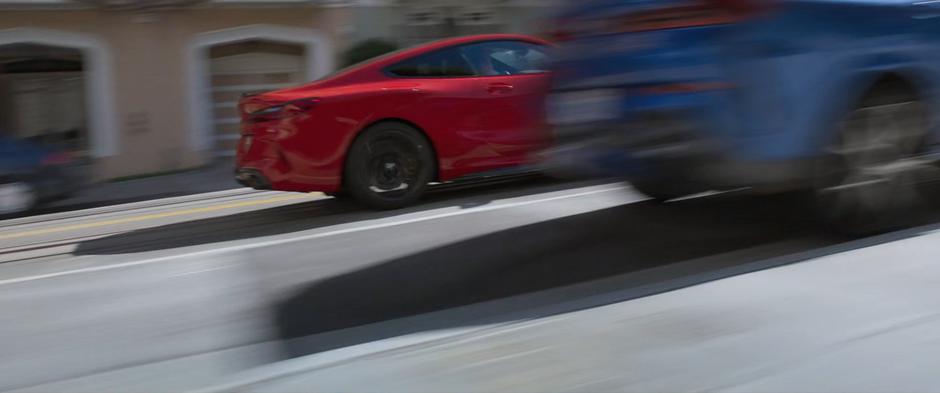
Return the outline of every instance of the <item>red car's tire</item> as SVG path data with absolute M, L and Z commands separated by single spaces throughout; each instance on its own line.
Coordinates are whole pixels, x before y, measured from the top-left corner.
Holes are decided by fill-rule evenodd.
M 394 209 L 404 207 L 417 201 L 424 193 L 435 172 L 435 158 L 432 146 L 422 133 L 407 124 L 395 122 L 385 122 L 371 127 L 358 136 L 351 147 L 347 159 L 344 176 L 345 190 L 358 202 L 369 207 L 379 209 Z

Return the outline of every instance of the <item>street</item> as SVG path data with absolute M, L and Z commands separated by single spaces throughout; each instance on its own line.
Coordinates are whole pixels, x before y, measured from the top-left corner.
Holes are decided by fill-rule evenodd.
M 154 385 L 173 390 L 194 387 L 250 367 L 418 331 L 455 328 L 471 322 L 452 319 L 429 326 L 365 327 L 405 317 L 698 260 L 706 261 L 668 274 L 672 278 L 812 250 L 844 240 L 824 234 L 790 197 L 756 198 L 734 195 L 707 196 L 658 207 L 622 183 L 562 183 L 540 179 L 527 179 L 516 182 L 434 192 L 421 206 L 390 212 L 366 211 L 346 201 L 321 196 L 240 190 L 6 221 L 0 229 L 2 244 L 0 272 L 0 336 L 4 349 L 0 363 L 0 390 L 18 389 L 142 367 L 182 367 L 188 371 Z M 559 299 L 542 299 L 547 304 L 623 288 L 609 285 L 585 285 Z M 205 364 L 205 357 L 224 352 L 229 354 Z M 516 305 L 530 310 L 538 305 Z M 706 262 L 720 256 L 721 263 Z
M 940 49 L 940 1 L 575 0 L 417 0 L 321 1 L 295 0 L 0 0 L 0 393 L 453 392 L 940 392 L 940 264 Z

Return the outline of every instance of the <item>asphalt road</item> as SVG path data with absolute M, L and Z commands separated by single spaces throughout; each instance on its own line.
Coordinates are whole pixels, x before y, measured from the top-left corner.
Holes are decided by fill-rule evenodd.
M 695 276 L 644 284 L 665 271 L 694 270 L 710 262 L 697 260 L 664 266 L 603 281 L 619 281 L 621 290 L 569 301 L 571 286 L 407 318 L 410 322 L 462 319 L 478 310 L 558 293 L 559 302 L 449 329 L 410 334 L 283 361 L 248 371 L 199 392 L 301 392 L 313 390 L 332 392 L 764 392 L 938 392 L 937 352 L 940 347 L 940 299 L 937 295 L 940 270 L 935 258 L 940 249 L 936 224 L 793 255 L 725 267 Z
M 821 231 L 803 206 L 792 197 L 752 198 L 734 195 L 706 196 L 659 206 L 619 182 L 561 183 L 540 179 L 436 191 L 419 206 L 392 212 L 369 212 L 345 201 L 312 194 L 287 194 L 241 190 L 11 220 L 0 223 L 0 390 L 48 390 L 48 386 L 84 386 L 68 382 L 98 375 L 116 375 L 171 390 L 193 387 L 252 366 L 417 331 L 458 327 L 470 322 L 456 318 L 429 325 L 381 325 L 399 318 L 696 260 L 720 256 L 724 264 L 743 263 L 815 249 L 845 241 Z M 569 296 L 588 296 L 611 288 L 587 285 Z M 698 268 L 670 273 L 677 275 L 699 273 L 710 265 Z M 96 390 L 121 389 L 119 381 Z

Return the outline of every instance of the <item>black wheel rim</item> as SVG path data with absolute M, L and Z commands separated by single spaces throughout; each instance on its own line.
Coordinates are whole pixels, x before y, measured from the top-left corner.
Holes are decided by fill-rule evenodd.
M 370 191 L 384 198 L 392 199 L 401 197 L 408 194 L 416 185 L 422 167 L 420 161 L 418 148 L 410 140 L 398 135 L 391 134 L 381 136 L 373 140 L 368 144 L 369 160 L 365 168 Z

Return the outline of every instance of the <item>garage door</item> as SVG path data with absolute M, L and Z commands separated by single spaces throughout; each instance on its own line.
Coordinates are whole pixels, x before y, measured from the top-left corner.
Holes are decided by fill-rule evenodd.
M 84 79 L 82 72 L 50 72 L 48 73 L 23 73 L 0 75 L 0 95 L 0 101 L 5 105 L 4 112 L 8 114 L 3 120 L 4 132 L 12 134 L 15 138 L 40 138 L 44 141 L 69 144 L 64 146 L 75 150 L 75 154 L 84 154 L 85 141 L 83 136 L 86 122 L 85 115 Z
M 215 46 L 210 51 L 211 89 L 212 93 L 215 136 L 215 151 L 218 156 L 230 156 L 234 154 L 239 135 L 240 121 L 237 111 L 237 102 L 240 96 L 245 93 L 278 89 L 295 85 L 304 82 L 305 61 L 302 46 L 271 43 L 250 42 Z

